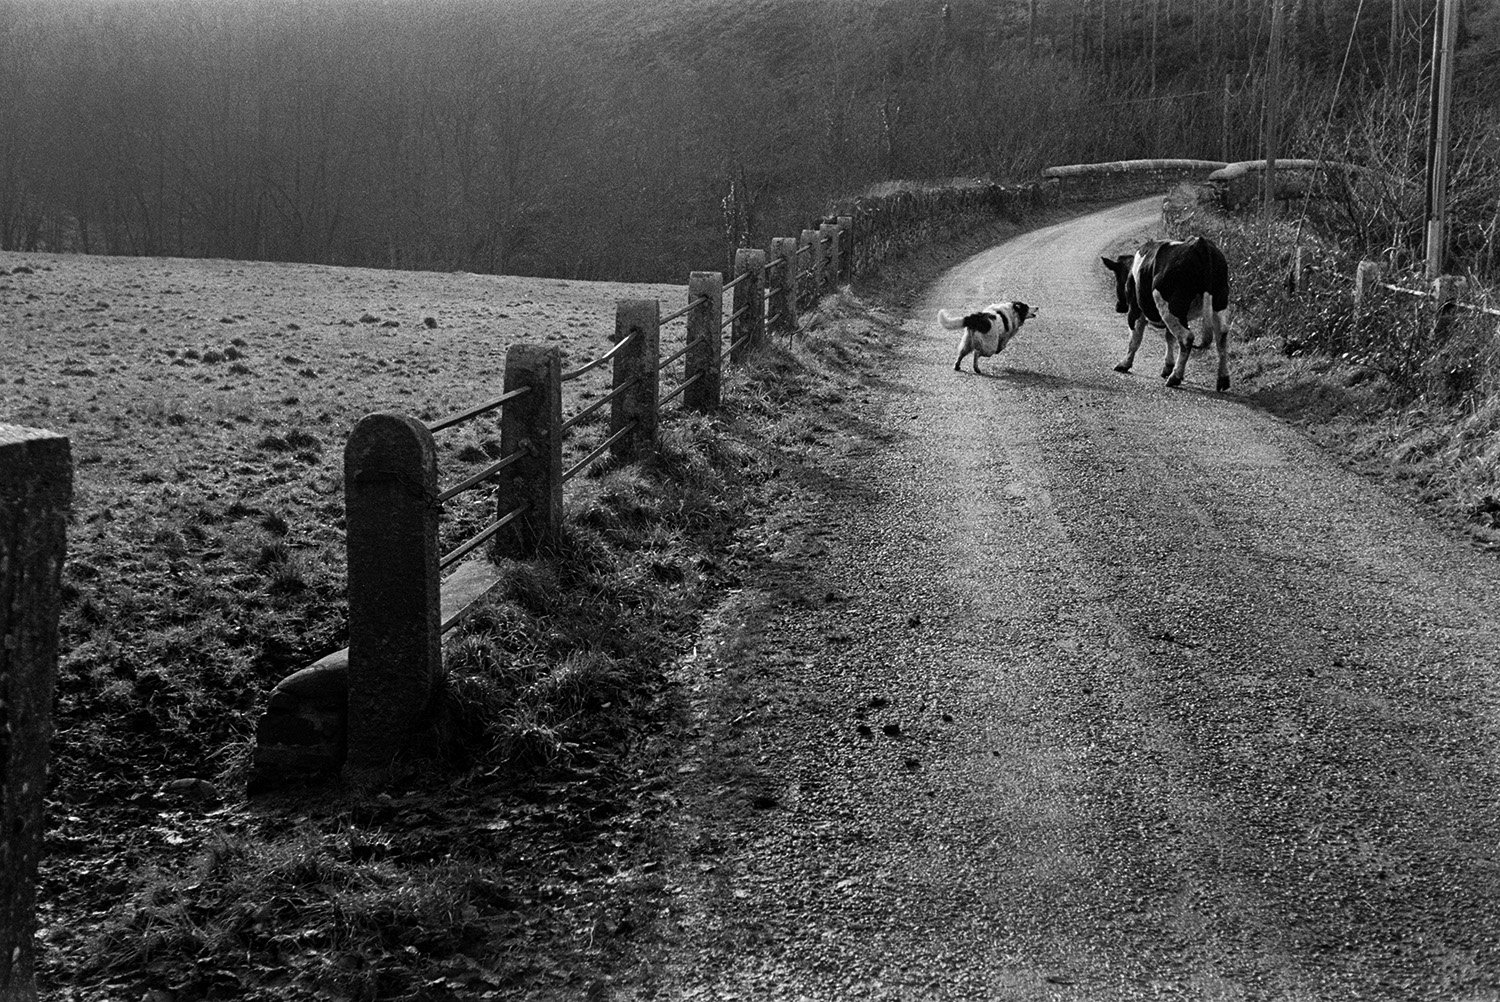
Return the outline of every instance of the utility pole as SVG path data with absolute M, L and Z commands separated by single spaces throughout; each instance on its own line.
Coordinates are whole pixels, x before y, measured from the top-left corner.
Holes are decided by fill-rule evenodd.
M 1158 0 L 1151 0 L 1150 66 L 1151 64 L 1150 89 L 1151 96 L 1155 98 L 1157 87 L 1157 57 L 1158 51 L 1157 47 L 1158 35 Z
M 1434 280 L 1442 274 L 1446 256 L 1446 215 L 1449 142 L 1449 123 L 1453 86 L 1453 68 L 1458 16 L 1458 0 L 1443 0 L 1434 32 L 1432 95 L 1428 151 L 1427 215 L 1425 228 L 1426 244 L 1426 276 Z
M 1400 58 L 1400 0 L 1391 0 L 1390 22 L 1388 79 L 1395 80 L 1399 72 Z
M 1266 96 L 1265 125 L 1265 168 L 1263 176 L 1262 207 L 1263 218 L 1269 223 L 1274 205 L 1276 185 L 1276 160 L 1279 150 L 1279 136 L 1284 18 L 1284 0 L 1272 0 L 1272 16 L 1270 36 L 1269 75 Z
M 1231 100 L 1230 75 L 1226 71 L 1223 75 L 1222 102 L 1221 106 L 1222 114 L 1221 155 L 1220 159 L 1226 162 L 1230 161 L 1230 104 Z

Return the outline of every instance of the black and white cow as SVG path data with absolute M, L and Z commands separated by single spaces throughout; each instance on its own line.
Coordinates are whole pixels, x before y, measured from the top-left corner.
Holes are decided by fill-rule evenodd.
M 1218 355 L 1217 391 L 1229 388 L 1227 314 L 1229 291 L 1228 265 L 1223 253 L 1207 238 L 1195 237 L 1185 241 L 1151 241 L 1141 246 L 1134 254 L 1101 260 L 1116 276 L 1117 312 L 1126 314 L 1131 333 L 1127 355 L 1115 368 L 1117 372 L 1130 372 L 1147 324 L 1163 331 L 1167 349 L 1161 375 L 1174 387 L 1181 384 L 1194 343 L 1188 322 L 1201 317 L 1205 328 L 1201 349 L 1213 342 Z

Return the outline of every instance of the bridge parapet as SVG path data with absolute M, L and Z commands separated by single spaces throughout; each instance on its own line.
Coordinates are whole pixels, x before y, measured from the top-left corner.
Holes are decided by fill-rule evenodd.
M 1201 181 L 1216 171 L 1229 166 L 1225 161 L 1161 158 L 1053 166 L 1042 170 L 1042 177 L 1057 187 L 1058 198 L 1065 201 L 1088 199 L 1115 199 L 1159 193 L 1183 181 Z
M 1319 179 L 1336 174 L 1343 178 L 1366 169 L 1357 165 L 1334 161 L 1295 158 L 1276 160 L 1276 198 L 1296 198 L 1309 196 Z M 1219 191 L 1222 203 L 1226 208 L 1233 209 L 1259 200 L 1262 196 L 1267 160 L 1252 160 L 1228 164 L 1208 175 L 1207 180 Z

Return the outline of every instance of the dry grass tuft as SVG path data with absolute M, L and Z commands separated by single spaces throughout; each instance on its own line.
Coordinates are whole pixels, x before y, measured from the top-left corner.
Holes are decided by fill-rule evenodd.
M 1358 461 L 1366 471 L 1411 485 L 1420 499 L 1463 519 L 1470 531 L 1489 545 L 1500 543 L 1500 350 L 1493 317 L 1458 311 L 1440 334 L 1428 309 L 1416 300 L 1382 292 L 1364 316 L 1352 315 L 1352 287 L 1358 260 L 1310 229 L 1279 221 L 1270 226 L 1219 215 L 1200 191 L 1184 186 L 1169 198 L 1168 217 L 1181 220 L 1178 231 L 1208 234 L 1226 251 L 1235 283 L 1232 306 L 1237 344 L 1236 379 L 1256 402 L 1303 425 L 1312 434 Z M 1300 240 L 1304 250 L 1304 279 L 1299 289 L 1287 287 L 1294 250 Z M 1396 277 L 1409 287 L 1423 284 L 1413 276 Z

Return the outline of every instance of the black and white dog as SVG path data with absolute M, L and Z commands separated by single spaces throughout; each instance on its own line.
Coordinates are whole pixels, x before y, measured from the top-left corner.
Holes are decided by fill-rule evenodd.
M 1117 312 L 1126 314 L 1131 333 L 1127 355 L 1115 368 L 1117 372 L 1130 372 L 1147 324 L 1163 331 L 1167 351 L 1161 374 L 1172 388 L 1181 384 L 1194 343 L 1188 322 L 1201 317 L 1205 331 L 1200 347 L 1216 346 L 1218 362 L 1216 389 L 1221 392 L 1229 388 L 1227 311 L 1229 295 L 1228 265 L 1224 255 L 1208 238 L 1194 237 L 1185 241 L 1149 241 L 1133 254 L 1101 259 L 1116 278 Z
M 1019 301 L 1007 301 L 992 304 L 979 311 L 965 315 L 945 310 L 939 310 L 938 319 L 941 326 L 949 330 L 964 329 L 958 345 L 959 354 L 954 367 L 955 371 L 960 371 L 963 358 L 973 352 L 972 370 L 980 375 L 979 358 L 998 354 L 1018 332 L 1028 318 L 1038 315 L 1038 311 Z

